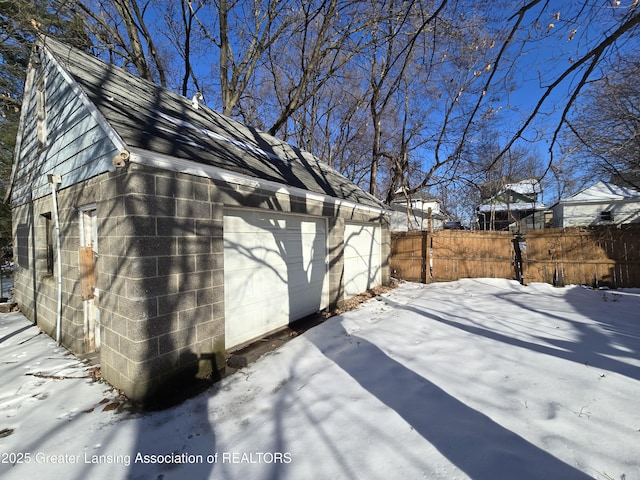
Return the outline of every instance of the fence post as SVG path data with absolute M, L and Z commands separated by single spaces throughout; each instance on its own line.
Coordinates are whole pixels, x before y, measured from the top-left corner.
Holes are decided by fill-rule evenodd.
M 431 278 L 430 271 L 430 248 L 429 250 L 430 233 L 422 231 L 422 249 L 421 254 L 422 264 L 421 269 L 422 283 L 430 283 Z
M 515 234 L 512 240 L 514 248 L 514 266 L 516 278 L 519 283 L 524 285 L 522 253 L 520 247 L 520 242 L 523 237 L 523 234 Z

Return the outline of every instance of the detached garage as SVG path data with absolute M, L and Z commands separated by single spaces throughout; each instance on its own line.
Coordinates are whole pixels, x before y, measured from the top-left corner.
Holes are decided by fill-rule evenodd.
M 348 297 L 389 281 L 389 223 L 385 206 L 317 158 L 264 133 L 241 124 L 191 100 L 172 93 L 72 48 L 43 36 L 34 47 L 28 74 L 8 200 L 13 211 L 16 300 L 24 313 L 58 341 L 77 353 L 96 352 L 104 378 L 132 398 L 144 401 L 158 395 L 175 382 L 205 376 L 224 368 L 227 353 L 321 309 L 338 307 Z

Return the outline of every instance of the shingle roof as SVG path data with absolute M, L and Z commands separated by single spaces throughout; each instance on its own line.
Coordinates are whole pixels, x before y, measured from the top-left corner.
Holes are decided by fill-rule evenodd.
M 383 208 L 383 204 L 326 164 L 307 152 L 302 151 L 272 136 L 242 124 L 205 106 L 194 108 L 191 100 L 167 90 L 85 53 L 47 37 L 43 42 L 47 48 L 86 94 L 116 132 L 129 147 L 193 161 L 256 178 L 267 180 L 361 204 Z

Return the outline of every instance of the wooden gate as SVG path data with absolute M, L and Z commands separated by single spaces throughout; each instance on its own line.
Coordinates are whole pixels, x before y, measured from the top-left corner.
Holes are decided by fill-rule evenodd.
M 431 281 L 452 281 L 462 278 L 504 278 L 513 279 L 517 278 L 514 267 L 513 235 L 508 232 L 484 231 L 445 230 L 431 233 Z
M 427 247 L 428 237 L 427 232 L 419 231 L 412 231 L 410 232 L 392 233 L 391 238 L 391 248 L 390 265 L 391 275 L 395 277 L 403 280 L 427 283 L 431 279 L 427 274 L 426 265 L 429 264 Z
M 514 263 L 513 235 L 507 232 L 465 231 L 461 230 L 444 230 L 430 233 L 424 232 L 405 232 L 392 234 L 392 243 L 390 264 L 392 275 L 409 281 L 418 281 L 427 283 L 433 281 L 451 281 L 463 278 L 517 278 Z

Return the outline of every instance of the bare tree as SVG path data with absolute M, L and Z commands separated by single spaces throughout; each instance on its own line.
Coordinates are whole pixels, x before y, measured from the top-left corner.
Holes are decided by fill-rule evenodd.
M 363 33 L 370 22 L 362 3 L 354 0 L 323 0 L 319 1 L 302 1 L 295 7 L 296 16 L 286 44 L 280 43 L 271 45 L 267 52 L 268 58 L 268 69 L 274 96 L 277 100 L 275 107 L 276 114 L 268 127 L 268 133 L 275 134 L 286 130 L 285 126 L 295 112 L 303 106 L 321 90 L 324 85 L 335 79 L 361 50 L 368 39 Z
M 120 64 L 124 66 L 132 65 L 140 76 L 148 80 L 157 82 L 160 86 L 167 86 L 167 82 L 165 68 L 155 44 L 155 37 L 148 28 L 145 18 L 145 11 L 150 4 L 150 0 L 146 1 L 141 8 L 137 0 L 95 0 L 91 1 L 77 0 L 56 0 L 59 4 L 64 5 L 82 17 L 87 28 L 95 41 L 94 48 L 103 49 L 108 55 L 110 62 Z
M 182 59 L 182 71 L 179 76 L 179 87 L 181 95 L 186 96 L 190 93 L 192 83 L 195 91 L 202 93 L 201 82 L 192 65 L 192 57 L 194 49 L 198 49 L 198 45 L 194 45 L 194 40 L 198 40 L 195 32 L 196 28 L 196 16 L 199 10 L 203 7 L 203 3 L 199 2 L 194 8 L 192 2 L 167 2 L 163 7 L 163 18 L 167 28 L 164 34 L 177 54 Z
M 509 110 L 517 112 L 511 104 L 518 77 L 525 78 L 533 73 L 540 87 L 530 96 L 538 95 L 515 128 L 505 123 L 501 135 L 503 147 L 485 167 L 489 169 L 521 144 L 546 140 L 549 153 L 547 171 L 551 171 L 559 133 L 581 91 L 593 77 L 602 62 L 637 32 L 640 16 L 635 2 L 626 5 L 616 2 L 610 5 L 588 3 L 555 5 L 535 0 L 519 6 L 506 22 L 501 18 L 492 18 L 492 9 L 498 9 L 502 15 L 512 9 L 512 3 L 474 3 L 473 16 L 462 10 L 466 2 L 450 2 L 438 18 L 439 22 L 451 22 L 445 35 L 434 37 L 433 49 L 436 59 L 457 36 L 467 35 L 474 52 L 478 52 L 475 63 L 481 67 L 472 72 L 468 67 L 474 64 L 463 51 L 447 52 L 449 59 L 437 65 L 437 73 L 451 75 L 451 84 L 458 87 L 457 92 L 438 108 L 441 115 L 436 139 L 431 145 L 432 158 L 424 164 L 423 179 L 408 192 L 446 182 L 454 181 L 462 175 L 467 176 L 474 170 L 462 168 L 469 163 L 465 160 L 482 130 L 479 126 L 498 120 L 501 114 Z M 472 26 L 474 17 L 487 28 L 465 28 L 465 32 L 460 32 L 453 23 L 462 19 Z M 533 63 L 530 59 L 540 45 L 544 45 L 544 52 L 552 52 L 539 63 Z M 542 128 L 543 121 L 555 123 L 547 133 Z M 440 76 L 444 96 L 457 89 L 448 89 Z M 436 81 L 433 74 L 430 81 Z
M 529 128 L 541 114 L 543 108 L 555 100 L 554 97 L 564 85 L 566 90 L 562 92 L 560 112 L 553 128 L 548 149 L 549 155 L 548 170 L 554 162 L 554 152 L 559 136 L 578 97 L 593 78 L 598 76 L 598 67 L 627 42 L 637 34 L 640 24 L 640 11 L 637 7 L 638 2 L 634 0 L 623 6 L 621 1 L 614 1 L 609 4 L 584 2 L 578 6 L 564 5 L 565 11 L 551 10 L 551 5 L 545 3 L 540 11 L 536 13 L 536 22 L 528 24 L 528 36 L 520 44 L 520 49 L 524 48 L 533 36 L 531 30 L 544 28 L 537 20 L 547 19 L 546 32 L 559 31 L 558 37 L 564 39 L 565 43 L 575 45 L 564 60 L 568 63 L 568 67 L 558 67 L 545 77 L 545 84 L 541 84 L 542 94 L 522 123 L 520 127 L 510 138 L 498 158 L 509 150 L 518 140 L 522 139 Z M 540 1 L 532 1 L 519 11 L 514 27 L 525 19 L 527 14 L 533 11 Z M 510 36 L 504 47 L 513 42 L 514 36 Z M 558 58 L 550 58 L 557 63 Z M 558 40 L 558 48 L 562 44 Z
M 409 83 L 407 75 L 414 72 L 410 67 L 414 58 L 414 51 L 420 44 L 420 40 L 431 23 L 435 23 L 436 18 L 446 5 L 446 0 L 439 4 L 434 12 L 423 17 L 420 2 L 396 2 L 392 0 L 387 4 L 381 5 L 381 10 L 391 10 L 391 15 L 380 15 L 373 34 L 372 51 L 370 57 L 370 100 L 369 104 L 373 129 L 373 137 L 371 159 L 369 192 L 375 196 L 377 192 L 378 170 L 380 158 L 385 157 L 393 161 L 396 173 L 386 198 L 391 198 L 407 165 L 408 146 L 407 137 L 407 112 L 406 103 L 401 122 L 402 136 L 395 154 L 384 150 L 381 143 L 382 137 L 382 117 L 389 107 L 400 87 Z M 416 23 L 415 18 L 420 19 Z
M 623 51 L 640 27 L 640 11 L 636 1 L 556 3 L 532 0 L 514 4 L 507 0 L 297 0 L 213 1 L 123 0 L 55 0 L 55 5 L 71 8 L 86 25 L 94 51 L 115 64 L 134 69 L 142 76 L 186 94 L 190 89 L 201 90 L 210 82 L 222 93 L 215 103 L 227 115 L 240 116 L 244 121 L 315 152 L 376 195 L 389 201 L 399 194 L 408 195 L 437 186 L 476 181 L 482 169 L 490 170 L 499 160 L 532 142 L 545 142 L 549 153 L 546 172 L 559 173 L 558 138 L 583 90 L 602 74 L 606 60 Z M 502 147 L 489 162 L 474 163 L 473 151 L 487 127 L 497 132 Z M 518 93 L 519 83 L 529 82 L 528 100 Z M 581 135 L 576 119 L 570 125 Z M 176 58 L 182 59 L 182 68 L 175 67 Z
M 603 69 L 604 77 L 590 84 L 582 97 L 578 99 L 578 107 L 568 123 L 570 129 L 569 138 L 571 152 L 590 166 L 595 175 L 604 175 L 625 180 L 640 189 L 640 87 L 636 80 L 640 74 L 640 60 L 624 56 L 606 64 L 607 68 Z
M 238 109 L 240 101 L 254 77 L 258 65 L 269 48 L 286 30 L 291 22 L 291 9 L 286 1 L 276 0 L 255 1 L 251 4 L 241 4 L 237 1 L 219 0 L 215 6 L 201 1 L 195 7 L 193 1 L 187 1 L 192 17 L 198 24 L 202 34 L 218 51 L 219 83 L 223 114 L 232 115 Z M 213 10 L 204 11 L 204 6 L 213 7 Z
M 488 66 L 487 56 L 492 47 L 490 37 L 485 28 L 485 19 L 474 14 L 466 16 L 458 8 L 457 2 L 444 2 L 433 5 L 421 2 L 416 4 L 419 13 L 413 16 L 422 19 L 407 42 L 398 42 L 412 48 L 403 48 L 394 61 L 402 60 L 402 67 L 380 77 L 380 81 L 373 87 L 372 103 L 387 108 L 386 101 L 400 93 L 403 108 L 391 107 L 402 114 L 395 123 L 401 126 L 395 134 L 397 141 L 393 151 L 380 151 L 376 146 L 379 136 L 374 134 L 374 150 L 370 191 L 375 191 L 377 180 L 376 155 L 386 158 L 391 167 L 391 181 L 387 183 L 386 199 L 390 201 L 399 194 L 410 195 L 460 173 L 459 166 L 466 139 L 477 127 L 468 117 L 474 106 L 470 103 L 476 95 L 481 96 L 482 75 Z M 422 171 L 413 168 L 410 158 L 421 157 Z M 376 97 L 379 87 L 384 87 L 387 91 L 383 97 Z M 373 107 L 374 129 L 380 124 Z

